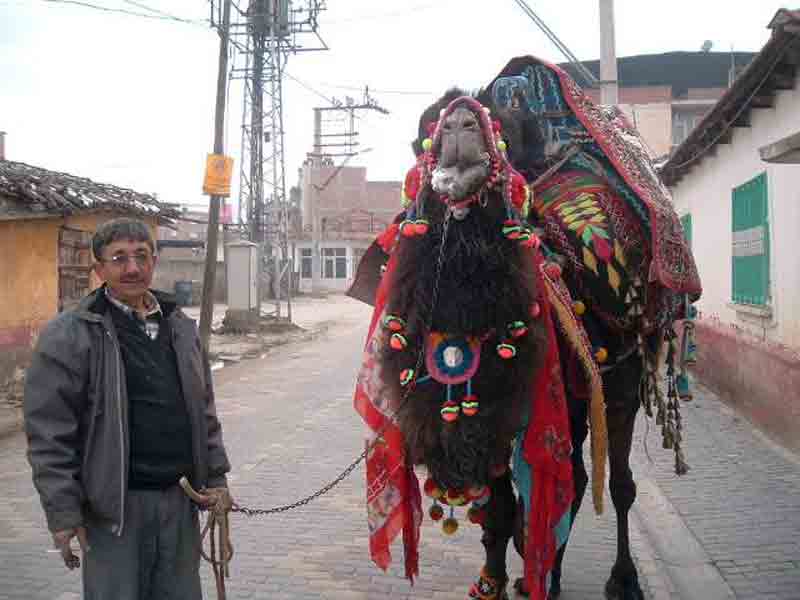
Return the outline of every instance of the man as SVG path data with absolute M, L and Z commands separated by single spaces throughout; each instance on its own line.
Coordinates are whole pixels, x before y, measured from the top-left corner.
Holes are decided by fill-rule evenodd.
M 55 545 L 70 570 L 82 564 L 70 547 L 72 538 L 77 538 L 83 554 L 83 583 L 85 600 L 195 600 L 200 599 L 198 511 L 176 483 L 185 474 L 196 489 L 205 489 L 205 500 L 210 503 L 226 493 L 226 473 L 230 470 L 216 413 L 210 370 L 194 322 L 184 315 L 170 296 L 149 290 L 156 262 L 155 245 L 147 225 L 134 219 L 115 219 L 101 226 L 93 237 L 94 270 L 105 284 L 84 298 L 76 309 L 62 314 L 48 324 L 40 335 L 26 379 L 24 413 L 33 476 Z

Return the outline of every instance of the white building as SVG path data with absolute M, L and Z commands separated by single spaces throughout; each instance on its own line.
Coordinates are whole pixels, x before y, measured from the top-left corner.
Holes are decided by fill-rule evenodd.
M 800 11 L 780 10 L 770 24 L 774 34 L 766 45 L 661 169 L 691 242 L 703 285 L 698 332 L 700 356 L 698 370 L 702 378 L 742 406 L 752 408 L 755 420 L 772 421 L 788 433 L 800 426 L 800 280 L 800 92 L 797 88 L 797 67 L 800 62 Z

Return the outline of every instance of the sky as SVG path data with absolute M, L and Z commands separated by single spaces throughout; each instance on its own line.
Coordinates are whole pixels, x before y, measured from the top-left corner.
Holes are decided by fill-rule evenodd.
M 100 6 L 143 12 L 135 3 L 195 22 L 191 23 L 143 18 L 44 0 L 0 0 L 0 130 L 6 131 L 6 158 L 151 193 L 165 202 L 203 206 L 207 203 L 201 191 L 205 157 L 212 149 L 219 38 L 207 25 L 210 3 L 206 0 L 86 0 Z M 364 85 L 390 115 L 362 111 L 358 121 L 361 149 L 371 149 L 347 163 L 366 167 L 369 180 L 399 180 L 413 161 L 410 146 L 420 113 L 450 86 L 475 89 L 488 83 L 513 56 L 529 54 L 557 63 L 564 58 L 513 0 L 327 0 L 327 9 L 320 16 L 320 35 L 329 50 L 301 53 L 288 57 L 284 87 L 285 158 L 287 187 L 297 184 L 297 172 L 313 143 L 313 107 L 330 106 L 330 98 L 360 97 Z M 615 0 L 617 56 L 699 50 L 705 40 L 713 41 L 713 51 L 759 51 L 770 35 L 766 25 L 779 8 L 798 8 L 780 1 L 680 0 Z M 529 5 L 581 61 L 599 58 L 598 0 L 529 0 Z M 241 85 L 235 80 L 230 86 L 226 126 L 226 149 L 239 169 L 242 105 Z M 234 180 L 234 213 L 238 183 Z M 293 0 L 294 5 L 306 5 L 307 0 Z

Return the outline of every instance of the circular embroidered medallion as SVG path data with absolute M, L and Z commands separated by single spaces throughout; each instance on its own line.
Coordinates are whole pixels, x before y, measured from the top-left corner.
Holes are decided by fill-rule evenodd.
M 474 376 L 479 366 L 481 344 L 479 339 L 450 336 L 442 333 L 433 332 L 429 335 L 426 352 L 426 365 L 430 376 L 435 380 L 444 384 L 459 384 L 465 382 Z

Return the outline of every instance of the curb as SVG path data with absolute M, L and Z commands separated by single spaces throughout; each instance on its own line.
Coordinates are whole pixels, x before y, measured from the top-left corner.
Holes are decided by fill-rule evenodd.
M 668 579 L 665 592 L 669 595 L 656 595 L 655 599 L 668 598 L 718 600 L 734 600 L 736 596 L 704 549 L 702 545 L 687 526 L 677 511 L 653 480 L 639 475 L 637 479 L 637 499 L 632 508 L 637 524 L 647 538 L 655 554 L 653 558 L 656 573 L 663 579 Z

